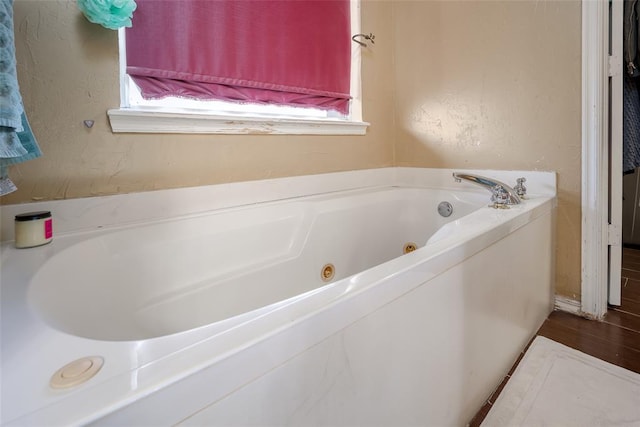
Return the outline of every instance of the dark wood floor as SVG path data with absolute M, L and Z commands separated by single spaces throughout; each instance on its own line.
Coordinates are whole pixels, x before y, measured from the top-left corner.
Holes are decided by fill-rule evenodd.
M 608 312 L 603 321 L 592 321 L 560 311 L 554 311 L 544 323 L 536 334 L 543 336 L 613 364 L 635 372 L 640 373 L 640 250 L 624 248 L 622 264 L 622 304 L 618 307 L 610 306 Z M 503 382 L 469 424 L 471 427 L 479 426 L 486 416 L 517 365 L 518 360 Z

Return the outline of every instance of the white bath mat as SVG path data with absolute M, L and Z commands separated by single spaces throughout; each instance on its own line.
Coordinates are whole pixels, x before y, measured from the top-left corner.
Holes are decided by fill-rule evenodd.
M 640 426 L 640 374 L 613 365 L 543 337 L 537 337 L 527 351 L 482 424 L 483 427 L 530 426 Z

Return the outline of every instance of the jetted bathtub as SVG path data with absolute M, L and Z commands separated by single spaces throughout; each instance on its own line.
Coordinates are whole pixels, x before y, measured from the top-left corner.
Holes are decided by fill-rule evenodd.
M 53 212 L 55 237 L 52 244 L 18 251 L 9 240 L 2 245 L 2 425 L 292 425 L 462 425 L 468 422 L 495 388 L 552 308 L 555 175 L 549 172 L 469 171 L 510 183 L 526 176 L 530 194 L 523 203 L 504 210 L 488 207 L 490 193 L 469 183 L 454 183 L 451 170 L 388 168 L 187 189 L 3 207 L 2 240 L 12 236 L 10 220 L 18 212 L 47 209 Z M 64 389 L 49 384 L 55 370 L 77 359 L 84 360 L 65 375 L 73 376 L 97 359 L 103 363 L 94 376 Z

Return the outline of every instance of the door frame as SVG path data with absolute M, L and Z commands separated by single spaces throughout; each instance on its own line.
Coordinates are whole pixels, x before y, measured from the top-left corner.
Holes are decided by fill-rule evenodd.
M 620 283 L 622 232 L 622 64 L 623 0 L 582 0 L 582 230 L 581 312 L 588 317 L 600 319 L 606 315 L 608 304 L 620 305 Z M 610 104 L 610 99 L 614 99 L 614 105 Z
M 582 0 L 582 194 L 581 198 L 582 232 L 581 310 L 584 315 L 599 319 L 607 313 L 608 269 L 608 160 L 609 156 L 608 137 L 608 122 L 609 108 L 608 104 L 609 0 Z

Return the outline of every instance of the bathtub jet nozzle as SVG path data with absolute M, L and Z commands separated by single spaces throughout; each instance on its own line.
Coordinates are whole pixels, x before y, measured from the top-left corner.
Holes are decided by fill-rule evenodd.
M 521 204 L 521 200 L 514 189 L 508 185 L 497 180 L 473 174 L 454 172 L 453 177 L 456 182 L 461 182 L 465 180 L 482 187 L 492 193 L 491 201 L 494 207 L 503 207 L 507 205 Z

